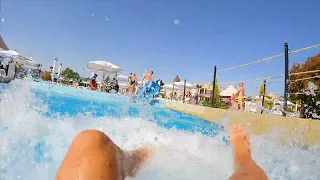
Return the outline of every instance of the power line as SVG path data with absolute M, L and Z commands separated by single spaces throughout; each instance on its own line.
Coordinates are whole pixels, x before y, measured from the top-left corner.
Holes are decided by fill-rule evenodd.
M 259 60 L 258 60 L 248 63 L 236 66 L 234 66 L 232 67 L 219 70 L 217 70 L 217 72 L 221 72 L 234 69 L 247 66 L 263 62 L 268 61 L 270 61 L 276 58 L 280 57 L 284 55 L 284 53 L 280 54 L 266 58 Z M 315 48 L 320 46 L 320 44 L 316 44 L 318 45 L 315 45 L 307 47 L 292 51 L 289 52 L 289 54 L 296 53 L 310 49 Z
M 259 60 L 255 61 L 249 63 L 236 66 L 232 67 L 219 70 L 217 70 L 217 72 L 221 72 L 234 69 L 247 66 L 254 64 L 261 63 L 261 62 L 270 61 L 273 59 L 283 56 L 285 54 L 280 54 L 273 56 Z
M 222 85 L 223 84 L 235 84 L 243 82 L 251 82 L 264 80 L 268 80 L 281 78 L 284 76 L 280 75 L 282 76 L 276 76 L 270 77 L 260 78 L 256 79 L 246 80 L 234 82 L 230 82 L 218 83 Z
M 281 81 L 268 82 L 265 84 L 270 84 L 283 83 L 284 81 L 283 80 Z
M 319 47 L 320 47 L 320 44 L 316 44 L 316 45 L 311 46 L 299 49 L 294 51 L 290 51 L 289 54 L 295 53 L 303 51 L 314 48 Z
M 276 79 L 284 77 L 282 74 L 281 76 L 277 76 L 261 78 L 248 80 L 238 81 L 234 82 L 230 82 L 218 83 L 222 85 L 225 84 L 235 84 L 243 82 L 252 82 L 256 81 L 267 80 Z M 295 73 L 291 73 L 290 76 L 295 75 L 304 74 L 320 72 L 320 70 L 313 70 L 311 71 L 307 71 Z M 298 81 L 312 79 L 316 78 L 320 78 L 320 76 L 313 76 L 315 77 L 301 78 L 303 79 L 291 80 L 292 81 Z M 277 82 L 267 82 L 267 84 L 270 84 L 283 82 L 285 81 L 279 81 Z

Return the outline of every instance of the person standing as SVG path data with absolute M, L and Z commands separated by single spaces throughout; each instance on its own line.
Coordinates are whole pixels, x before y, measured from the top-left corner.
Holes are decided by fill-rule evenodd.
M 230 102 L 231 108 L 232 110 L 236 110 L 237 108 L 236 99 L 235 94 L 231 94 L 233 95 L 230 97 Z
M 245 90 L 243 82 L 242 81 L 239 85 L 239 88 L 236 94 L 234 94 L 238 96 L 238 104 L 240 108 L 241 111 L 245 110 L 244 109 L 244 98 Z
M 138 82 L 137 80 L 136 73 L 130 73 L 132 74 L 128 77 L 129 81 L 129 100 L 131 103 L 132 97 L 132 96 L 134 93 L 136 89 L 137 82 Z
M 98 75 L 97 74 L 93 74 L 95 75 L 91 78 L 89 85 L 89 89 L 92 90 L 97 90 L 98 87 L 96 86 L 98 86 L 96 80 L 96 79 Z

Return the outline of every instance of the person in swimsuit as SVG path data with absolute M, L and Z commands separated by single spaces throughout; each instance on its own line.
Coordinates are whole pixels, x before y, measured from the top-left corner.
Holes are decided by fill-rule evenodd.
M 152 83 L 152 79 L 153 71 L 151 71 L 146 73 L 145 73 L 143 77 L 142 84 L 143 84 L 142 91 L 144 94 L 145 97 L 147 94 L 147 92 L 146 92 L 148 88 L 151 88 Z
M 144 74 L 142 82 L 143 82 L 143 86 L 148 86 L 152 80 L 153 71 L 149 71 L 151 72 L 148 72 Z
M 132 96 L 134 93 L 136 89 L 137 81 L 136 73 L 131 73 L 129 77 L 128 76 L 129 82 L 129 99 L 131 102 Z
M 245 87 L 244 89 L 243 84 L 242 81 L 239 85 L 239 89 L 235 95 L 239 96 L 238 97 L 238 103 L 240 107 L 240 110 L 243 111 L 244 109 L 244 101 Z
M 231 94 L 233 95 L 230 97 L 230 103 L 231 107 L 229 107 L 233 110 L 237 110 L 237 108 L 235 107 L 237 107 L 235 94 Z
M 97 74 L 93 74 L 95 75 L 91 78 L 89 85 L 89 89 L 92 90 L 96 90 L 97 88 L 97 84 L 96 79 L 98 75 Z
M 137 172 L 150 160 L 156 149 L 152 146 L 148 145 L 129 151 L 124 151 L 119 147 L 103 132 L 96 130 L 86 130 L 81 132 L 75 137 L 56 174 L 55 180 L 83 179 L 90 180 L 123 180 L 127 177 L 135 177 Z M 230 126 L 230 141 L 233 151 L 233 173 L 229 179 L 234 180 L 268 180 L 268 177 L 262 168 L 261 169 L 251 157 L 250 142 L 248 134 L 245 130 L 243 125 L 234 124 Z

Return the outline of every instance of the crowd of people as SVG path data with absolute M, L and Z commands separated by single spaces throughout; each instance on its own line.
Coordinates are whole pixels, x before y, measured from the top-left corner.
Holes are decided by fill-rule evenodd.
M 129 94 L 129 98 L 130 102 L 132 100 L 132 96 L 135 94 L 137 85 L 138 85 L 138 80 L 136 74 L 137 73 L 130 73 L 130 75 L 128 77 L 128 84 Z M 152 80 L 153 71 L 148 72 L 144 73 L 142 83 L 142 87 L 145 88 L 149 87 L 153 81 Z M 94 74 L 89 83 L 89 89 L 92 90 L 97 90 L 98 88 L 98 84 L 96 80 L 98 76 L 97 74 Z M 116 89 L 117 93 L 118 92 L 119 86 L 117 85 L 114 86 L 116 87 L 110 87 Z

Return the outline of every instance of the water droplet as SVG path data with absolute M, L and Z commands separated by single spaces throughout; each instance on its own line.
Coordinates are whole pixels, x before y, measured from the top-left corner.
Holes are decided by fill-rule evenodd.
M 1 21 L 4 22 L 4 18 L 2 18 Z
M 175 26 L 176 25 L 180 25 L 180 21 L 177 19 L 175 20 L 174 21 Z
M 105 17 L 105 20 L 108 21 L 109 20 L 108 17 Z
M 93 17 L 95 16 L 93 13 L 89 14 Z

